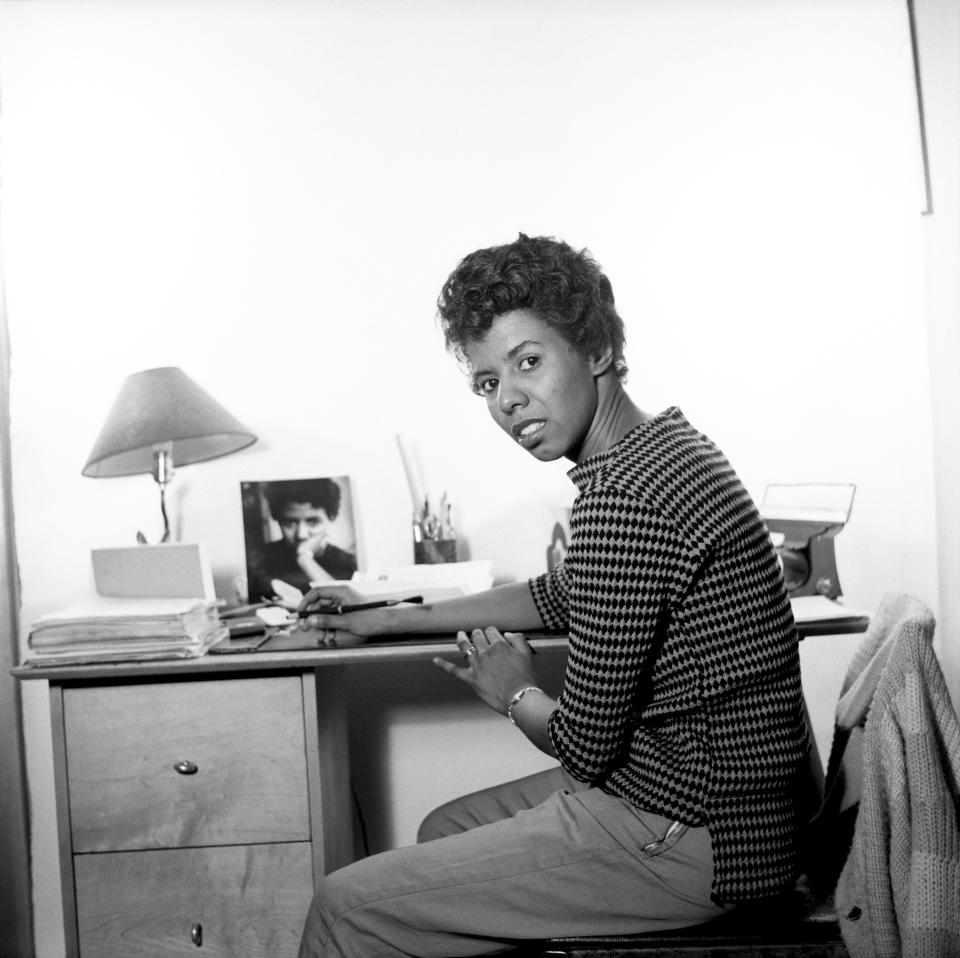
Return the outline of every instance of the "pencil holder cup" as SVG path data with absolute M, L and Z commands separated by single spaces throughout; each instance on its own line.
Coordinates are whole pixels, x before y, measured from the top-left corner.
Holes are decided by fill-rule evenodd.
M 426 564 L 451 563 L 457 561 L 457 539 L 425 539 L 414 543 L 414 556 L 415 564 Z

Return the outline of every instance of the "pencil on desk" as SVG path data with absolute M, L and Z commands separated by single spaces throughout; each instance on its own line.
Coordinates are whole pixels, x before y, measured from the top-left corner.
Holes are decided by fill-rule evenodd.
M 353 604 L 331 604 L 308 610 L 299 610 L 298 614 L 301 619 L 314 614 L 333 614 L 337 615 L 352 612 L 384 608 L 406 603 L 413 604 L 421 604 L 425 601 L 422 595 L 401 599 L 380 600 Z

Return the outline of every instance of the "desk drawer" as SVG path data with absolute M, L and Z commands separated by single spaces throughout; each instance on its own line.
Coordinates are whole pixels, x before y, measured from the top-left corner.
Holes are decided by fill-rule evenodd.
M 176 955 L 233 958 L 295 958 L 313 889 L 310 846 L 306 843 L 79 855 L 74 857 L 80 958 L 156 958 Z
M 302 689 L 298 675 L 263 678 L 67 687 L 63 693 L 70 817 L 74 852 L 298 841 L 310 839 Z

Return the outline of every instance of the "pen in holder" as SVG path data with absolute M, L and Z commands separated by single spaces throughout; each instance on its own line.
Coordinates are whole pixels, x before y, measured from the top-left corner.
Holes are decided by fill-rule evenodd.
M 457 561 L 457 543 L 455 530 L 452 521 L 452 509 L 445 493 L 442 497 L 439 515 L 430 510 L 429 498 L 425 498 L 422 510 L 414 514 L 412 524 L 414 544 L 414 564 L 437 564 Z
M 397 441 L 413 504 L 412 526 L 415 564 L 437 564 L 457 561 L 457 548 L 456 535 L 452 521 L 452 510 L 446 494 L 442 495 L 439 515 L 431 511 L 429 497 L 424 494 L 424 486 L 411 443 L 403 435 L 397 435 Z

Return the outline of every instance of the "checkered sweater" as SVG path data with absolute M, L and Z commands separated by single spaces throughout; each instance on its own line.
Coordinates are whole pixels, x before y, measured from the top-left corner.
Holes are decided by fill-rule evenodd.
M 579 464 L 568 473 L 580 491 L 572 509 L 570 549 L 561 565 L 529 583 L 545 625 L 569 631 L 569 656 L 559 706 L 550 719 L 549 733 L 562 765 L 573 775 L 648 810 L 709 829 L 714 849 L 713 897 L 731 903 L 775 894 L 790 886 L 796 877 L 797 781 L 807 747 L 796 632 L 779 565 L 757 509 L 723 454 L 673 407 L 636 428 L 609 451 Z

